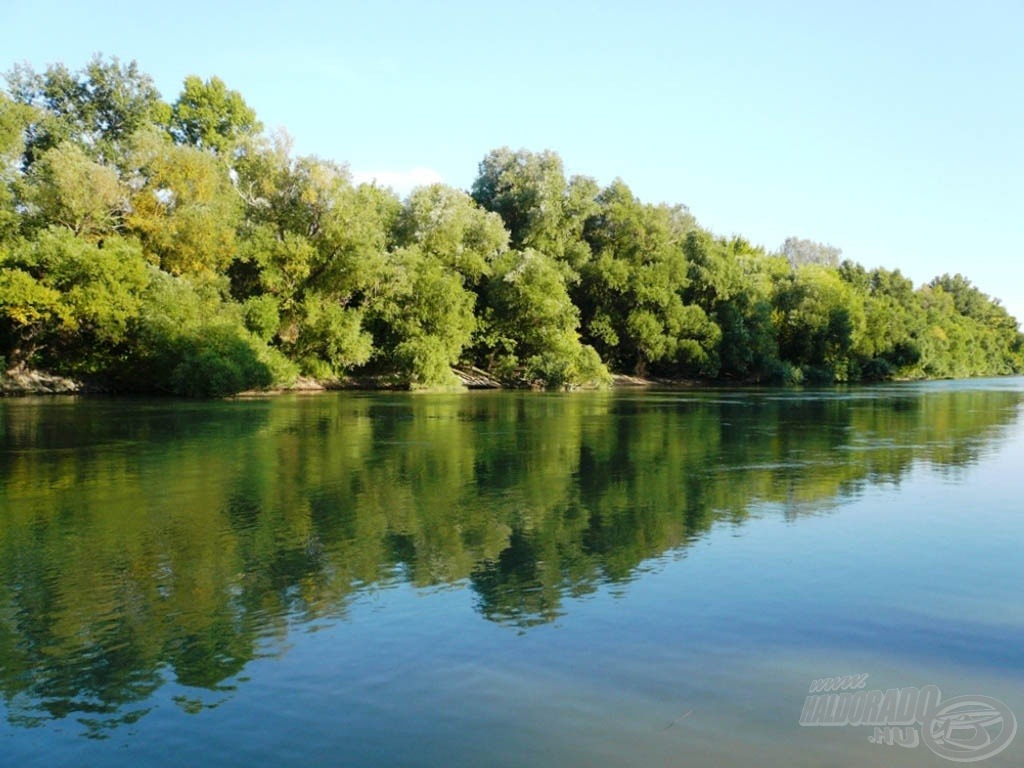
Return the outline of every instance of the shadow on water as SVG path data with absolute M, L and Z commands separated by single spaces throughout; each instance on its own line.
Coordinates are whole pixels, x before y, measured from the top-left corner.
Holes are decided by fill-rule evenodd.
M 0 687 L 10 722 L 29 726 L 74 715 L 96 737 L 145 715 L 154 692 L 170 681 L 210 695 L 174 699 L 185 711 L 199 712 L 226 692 L 251 660 L 271 652 L 297 625 L 344 617 L 351 600 L 367 588 L 406 582 L 418 588 L 452 583 L 472 589 L 482 618 L 524 630 L 563 615 L 567 599 L 634 578 L 652 558 L 684 550 L 720 521 L 737 526 L 767 504 L 793 519 L 830 510 L 876 483 L 898 484 L 917 465 L 943 473 L 958 473 L 992 448 L 1018 416 L 1024 392 L 1018 388 L 933 386 L 818 393 L 714 392 L 554 395 L 507 393 L 453 396 L 351 394 L 203 404 L 112 400 L 0 402 Z

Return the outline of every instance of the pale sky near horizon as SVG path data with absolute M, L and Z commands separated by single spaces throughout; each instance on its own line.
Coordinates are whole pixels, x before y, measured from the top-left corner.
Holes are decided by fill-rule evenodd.
M 268 128 L 283 127 L 294 137 L 296 150 L 347 163 L 358 178 L 376 177 L 404 194 L 412 184 L 440 180 L 466 190 L 486 152 L 504 145 L 559 152 L 568 172 L 594 176 L 602 185 L 620 176 L 643 201 L 687 204 L 703 225 L 722 235 L 738 234 L 774 250 L 790 234 L 832 244 L 863 265 L 899 268 L 918 284 L 944 272 L 961 272 L 1024 321 L 1024 7 L 1020 0 L 846 2 L 689 2 L 464 2 L 250 2 L 104 3 L 35 1 L 0 6 L 0 70 L 25 60 L 38 70 L 58 60 L 77 70 L 96 52 L 138 62 L 171 102 L 186 75 L 218 76 L 244 96 Z

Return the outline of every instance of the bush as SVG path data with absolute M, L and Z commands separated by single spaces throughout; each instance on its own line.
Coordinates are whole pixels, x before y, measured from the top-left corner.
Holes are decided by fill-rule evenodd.
M 828 366 L 805 365 L 801 368 L 803 381 L 812 384 L 822 385 L 835 383 L 837 379 L 835 370 Z
M 264 295 L 249 298 L 242 305 L 242 314 L 245 327 L 258 338 L 269 343 L 276 335 L 280 321 L 278 303 L 272 296 Z
M 884 358 L 874 358 L 864 363 L 860 370 L 860 379 L 867 381 L 883 381 L 891 379 L 895 373 L 895 368 L 889 361 Z
M 399 368 L 402 383 L 412 388 L 444 386 L 457 386 L 460 382 L 451 370 L 450 351 L 444 341 L 434 336 L 420 336 L 403 341 L 395 348 L 392 358 Z
M 224 397 L 243 391 L 288 383 L 296 377 L 296 366 L 247 328 L 243 321 L 245 308 L 222 299 L 215 287 L 156 272 L 144 298 L 141 318 L 133 329 L 125 361 L 116 373 L 117 385 L 125 390 L 162 392 L 189 397 Z
M 766 371 L 762 379 L 763 383 L 779 386 L 793 386 L 802 384 L 804 380 L 802 369 L 782 360 L 774 359 L 766 364 Z
M 256 340 L 239 332 L 238 328 L 222 325 L 214 327 L 198 329 L 176 340 L 174 345 L 177 349 L 180 360 L 174 367 L 169 376 L 171 390 L 174 394 L 190 397 L 223 397 L 253 388 L 265 388 L 273 384 L 273 378 L 269 367 L 261 360 Z

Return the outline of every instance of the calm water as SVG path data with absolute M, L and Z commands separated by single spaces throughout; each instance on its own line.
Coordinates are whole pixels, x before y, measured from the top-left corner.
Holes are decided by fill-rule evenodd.
M 927 749 L 872 744 L 872 727 L 800 727 L 810 683 L 826 676 L 868 673 L 867 689 L 939 686 L 944 700 L 969 694 L 999 699 L 1024 723 L 1024 379 L 816 391 L 457 394 L 453 395 L 336 394 L 211 403 L 57 399 L 0 401 L 0 764 L 7 766 L 263 765 L 428 766 L 953 766 Z M 1024 765 L 1022 733 L 985 766 Z

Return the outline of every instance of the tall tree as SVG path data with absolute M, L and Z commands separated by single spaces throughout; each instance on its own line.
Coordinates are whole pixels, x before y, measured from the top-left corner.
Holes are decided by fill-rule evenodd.
M 777 345 L 771 321 L 772 299 L 776 284 L 790 275 L 790 266 L 784 259 L 771 257 L 741 238 L 714 238 L 698 229 L 688 235 L 684 247 L 689 266 L 689 285 L 684 294 L 686 299 L 704 310 L 721 331 L 721 339 L 713 356 L 720 365 L 718 375 L 750 380 L 781 379 Z
M 480 346 L 488 367 L 506 378 L 553 386 L 567 386 L 607 382 L 608 374 L 597 353 L 592 347 L 582 344 L 577 331 L 580 322 L 579 313 L 569 296 L 564 269 L 553 259 L 537 251 L 508 251 L 497 259 L 487 287 L 486 302 Z
M 280 139 L 251 150 L 241 158 L 237 183 L 248 203 L 244 246 L 232 268 L 233 292 L 241 300 L 267 293 L 275 298 L 280 315 L 277 342 L 309 375 L 336 377 L 353 367 L 368 362 L 372 353 L 372 339 L 364 324 L 365 307 L 386 289 L 387 252 L 401 205 L 391 192 L 370 185 L 353 186 L 347 168 L 311 157 L 292 159 L 286 140 Z
M 782 359 L 802 367 L 807 378 L 827 382 L 848 380 L 857 373 L 852 367 L 864 330 L 864 311 L 862 299 L 834 270 L 817 264 L 800 266 L 779 289 L 775 298 L 774 316 Z
M 117 166 L 127 153 L 127 141 L 138 131 L 148 125 L 167 121 L 169 108 L 161 99 L 151 77 L 141 72 L 135 60 L 125 64 L 115 57 L 108 60 L 97 54 L 82 70 L 74 73 L 63 64 L 51 65 L 42 73 L 37 73 L 26 65 L 17 65 L 7 75 L 9 91 L 16 102 L 39 108 L 38 117 L 27 129 L 25 164 L 30 166 L 46 151 L 66 140 L 74 141 L 93 158 Z
M 74 142 L 65 142 L 44 152 L 28 171 L 23 200 L 28 204 L 26 219 L 37 227 L 56 225 L 68 228 L 77 235 L 100 236 L 119 229 L 128 206 L 128 192 L 114 169 L 93 160 Z
M 415 246 L 461 275 L 468 285 L 475 285 L 489 272 L 491 262 L 508 248 L 509 233 L 505 230 L 500 216 L 482 209 L 465 193 L 440 184 L 415 189 L 407 199 L 396 221 L 395 241 L 404 246 Z
M 140 236 L 147 249 L 157 257 L 162 268 L 174 275 L 222 272 L 236 255 L 236 229 L 241 221 L 241 202 L 233 187 L 226 169 L 207 153 L 189 146 L 175 146 L 163 135 L 151 130 L 138 135 L 132 159 L 137 174 L 126 223 L 130 231 Z
M 842 250 L 834 246 L 791 236 L 786 239 L 782 245 L 780 251 L 790 262 L 793 267 L 811 264 L 816 264 L 831 267 L 838 267 Z
M 243 138 L 255 136 L 262 131 L 262 124 L 257 120 L 255 112 L 244 100 L 239 92 L 229 89 L 219 77 L 212 77 L 204 81 L 197 76 L 191 75 L 185 78 L 182 92 L 171 107 L 170 131 L 176 142 L 222 154 L 230 153 Z
M 652 365 L 664 371 L 678 365 L 702 368 L 710 361 L 707 347 L 716 342 L 716 332 L 703 309 L 684 302 L 683 293 L 689 283 L 687 262 L 683 248 L 686 222 L 678 217 L 678 211 L 667 207 L 641 204 L 622 180 L 616 180 L 597 196 L 597 211 L 587 221 L 584 234 L 595 256 L 582 269 L 582 279 L 573 292 L 583 313 L 586 337 L 614 367 L 645 375 Z
M 500 215 L 509 231 L 512 247 L 517 249 L 532 248 L 567 263 L 577 270 L 590 256 L 589 249 L 581 238 L 584 221 L 594 209 L 592 194 L 597 190 L 592 180 L 582 177 L 567 182 L 561 158 L 551 150 L 537 153 L 505 147 L 491 151 L 479 164 L 478 175 L 472 187 L 472 196 L 483 207 Z
M 474 313 L 476 295 L 464 286 L 462 275 L 442 260 L 413 246 L 389 254 L 386 287 L 371 303 L 368 310 L 369 326 L 374 329 L 377 355 L 385 370 L 397 372 L 399 383 L 413 387 L 458 384 L 450 368 L 457 364 L 471 341 L 476 325 Z
M 17 103 L 0 91 L 0 243 L 13 236 L 20 227 L 22 215 L 18 208 L 15 187 L 21 176 L 19 167 L 24 151 L 24 134 L 31 121 L 34 110 L 26 105 Z

